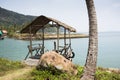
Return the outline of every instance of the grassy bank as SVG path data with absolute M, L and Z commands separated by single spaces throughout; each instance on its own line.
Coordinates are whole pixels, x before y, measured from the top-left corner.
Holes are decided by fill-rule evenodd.
M 16 79 L 19 80 L 80 80 L 80 78 L 83 72 L 83 67 L 79 66 L 77 66 L 78 72 L 78 74 L 76 75 L 69 75 L 66 73 L 62 73 L 58 71 L 57 70 L 53 72 L 54 71 L 48 70 L 38 70 L 34 69 L 29 75 L 26 75 L 28 76 L 20 79 Z M 102 68 L 98 68 L 96 72 L 95 78 L 97 79 L 95 80 L 120 80 L 120 73 L 115 72 L 111 72 L 107 71 L 107 69 Z
M 18 77 L 9 79 L 10 80 L 80 80 L 80 76 L 82 75 L 83 71 L 83 67 L 79 66 L 77 66 L 78 72 L 78 74 L 76 75 L 70 75 L 66 73 L 64 73 L 54 69 L 55 68 L 51 68 L 48 70 L 43 70 L 41 69 L 39 70 L 35 68 L 30 67 L 28 68 L 27 69 L 25 65 L 19 62 L 7 60 L 5 59 L 1 59 L 0 57 L 0 79 L 3 76 L 5 77 L 1 79 L 3 79 L 8 76 L 5 76 L 5 75 L 9 74 L 13 76 L 10 77 L 14 76 L 13 77 L 16 75 L 20 77 Z M 96 80 L 120 80 L 120 71 L 111 70 L 103 68 L 101 68 L 99 67 L 96 72 L 96 76 L 95 74 Z M 13 73 L 8 73 L 10 71 Z
M 6 75 L 6 74 L 18 69 L 24 68 L 26 66 L 21 63 L 22 62 L 8 60 L 6 59 L 0 58 L 0 76 Z

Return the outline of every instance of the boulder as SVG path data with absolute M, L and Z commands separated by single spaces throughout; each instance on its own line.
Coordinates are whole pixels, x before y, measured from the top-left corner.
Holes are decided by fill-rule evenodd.
M 38 67 L 39 66 L 41 66 L 45 68 L 46 67 L 52 66 L 53 67 L 57 69 L 63 71 L 61 72 L 66 72 L 73 75 L 76 75 L 78 71 L 77 70 L 76 66 L 69 60 L 64 57 L 58 53 L 57 53 L 54 51 L 50 51 L 45 53 L 41 56 L 39 63 Z

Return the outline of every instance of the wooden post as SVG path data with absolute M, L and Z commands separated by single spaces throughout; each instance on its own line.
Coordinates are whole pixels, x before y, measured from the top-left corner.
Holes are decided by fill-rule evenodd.
M 54 51 L 56 51 L 56 42 L 54 40 Z
M 66 28 L 64 28 L 64 43 L 65 53 L 66 55 Z
M 44 53 L 44 26 L 42 29 L 42 39 L 43 37 L 42 41 L 43 45 L 42 46 L 42 51 L 43 49 L 42 54 Z
M 70 32 L 69 30 L 69 42 L 71 46 L 71 41 Z
M 31 58 L 32 56 L 32 38 L 31 29 L 31 25 L 29 29 L 30 35 L 30 48 Z
M 59 52 L 59 26 L 57 26 L 57 49 Z

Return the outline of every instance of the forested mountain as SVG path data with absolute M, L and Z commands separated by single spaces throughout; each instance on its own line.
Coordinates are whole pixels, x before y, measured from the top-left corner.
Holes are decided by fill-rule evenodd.
M 36 17 L 37 16 L 32 16 L 20 14 L 6 9 L 0 7 L 0 26 L 7 27 L 8 27 L 12 25 L 23 25 L 24 23 L 28 23 L 35 19 Z
M 19 31 L 24 27 L 27 25 L 37 17 L 38 16 L 33 16 L 25 15 L 11 11 L 0 7 L 0 28 L 5 29 L 9 32 L 7 33 L 12 33 L 12 34 L 17 31 Z M 50 24 L 48 24 L 46 25 L 47 29 L 46 27 L 45 32 L 56 32 L 56 28 L 54 27 L 50 27 Z M 61 32 L 64 30 L 60 29 Z M 39 32 L 41 32 L 40 30 Z

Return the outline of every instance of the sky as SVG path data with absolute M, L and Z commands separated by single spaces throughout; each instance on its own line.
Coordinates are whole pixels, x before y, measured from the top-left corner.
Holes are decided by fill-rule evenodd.
M 73 27 L 78 31 L 76 32 L 88 32 L 89 30 L 89 26 L 87 10 L 85 0 L 0 0 L 0 7 L 13 11 L 23 14 L 27 15 L 31 15 L 38 16 L 43 15 L 54 18 L 67 24 Z M 95 7 L 97 15 L 98 28 L 98 32 L 102 32 L 115 31 L 120 31 L 120 0 L 94 0 Z

